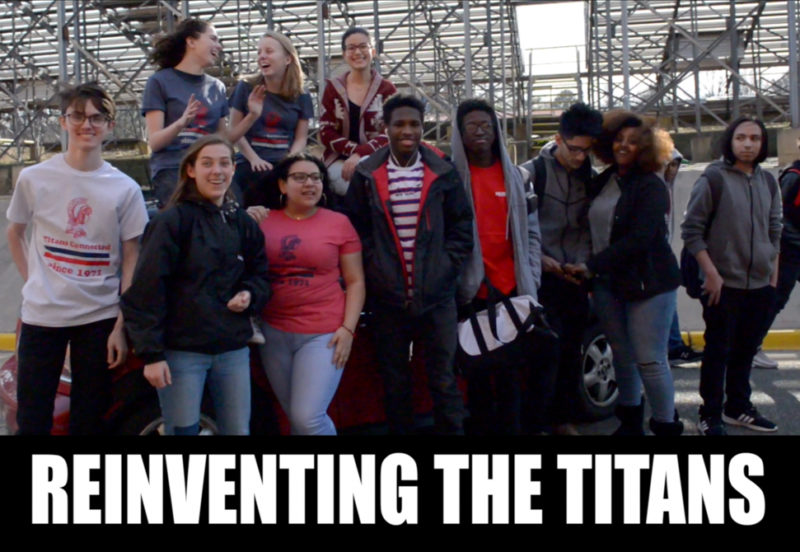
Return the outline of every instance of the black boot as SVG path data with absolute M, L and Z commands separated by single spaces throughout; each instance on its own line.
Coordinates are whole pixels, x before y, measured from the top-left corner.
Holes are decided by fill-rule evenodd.
M 617 436 L 644 436 L 643 424 L 644 408 L 643 402 L 636 406 L 617 406 L 615 410 L 615 414 L 622 423 L 612 435 Z
M 649 423 L 650 429 L 655 436 L 678 436 L 682 434 L 684 427 L 683 423 L 679 418 L 677 411 L 674 412 L 674 420 L 671 422 L 660 422 L 651 417 Z

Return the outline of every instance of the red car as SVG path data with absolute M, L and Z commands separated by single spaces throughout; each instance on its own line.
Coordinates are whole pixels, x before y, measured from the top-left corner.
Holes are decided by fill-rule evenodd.
M 383 383 L 375 361 L 375 353 L 369 333 L 369 315 L 363 315 L 351 355 L 336 394 L 329 408 L 329 413 L 338 431 L 345 432 L 380 426 L 385 420 L 383 405 Z M 112 405 L 106 415 L 108 430 L 113 433 L 128 435 L 155 435 L 163 433 L 163 422 L 155 390 L 141 374 L 143 363 L 132 354 L 123 367 L 114 371 Z M 575 375 L 575 387 L 581 418 L 592 420 L 608 417 L 613 411 L 618 393 L 615 382 L 610 347 L 595 323 L 587 332 L 583 347 L 582 372 Z M 252 397 L 251 434 L 289 433 L 289 425 L 272 393 L 257 352 L 253 349 L 251 356 Z M 12 356 L 0 369 L 0 399 L 5 407 L 6 423 L 10 432 L 16 432 L 16 382 L 17 366 L 16 357 Z M 69 400 L 71 376 L 69 366 L 66 362 L 55 401 L 53 434 L 68 434 Z M 414 375 L 414 408 L 418 415 L 431 413 L 432 403 L 427 388 L 427 379 L 421 355 L 415 355 L 412 364 Z M 202 433 L 212 434 L 217 432 L 211 401 L 205 399 L 200 424 Z

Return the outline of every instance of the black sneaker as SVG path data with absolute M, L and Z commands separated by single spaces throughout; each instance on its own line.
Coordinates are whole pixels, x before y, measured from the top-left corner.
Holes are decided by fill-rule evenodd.
M 763 432 L 775 432 L 778 428 L 776 424 L 760 415 L 756 408 L 752 406 L 737 416 L 733 416 L 723 413 L 722 418 L 726 424 L 744 427 L 753 430 Z
M 698 422 L 697 427 L 701 435 L 712 436 L 723 436 L 727 435 L 726 430 L 721 418 L 718 416 L 705 416 L 701 414 Z
M 669 361 L 671 365 L 681 365 L 689 363 L 700 362 L 703 358 L 703 352 L 699 352 L 686 345 L 682 345 L 669 351 L 668 355 Z

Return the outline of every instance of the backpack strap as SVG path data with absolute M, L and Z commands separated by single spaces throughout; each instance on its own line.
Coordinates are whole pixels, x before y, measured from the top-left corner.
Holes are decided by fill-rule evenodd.
M 708 181 L 712 196 L 712 210 L 710 214 L 706 228 L 704 239 L 707 239 L 712 224 L 717 212 L 721 199 L 722 192 L 724 184 L 722 175 L 717 169 L 712 169 L 710 170 L 706 170 L 705 175 Z

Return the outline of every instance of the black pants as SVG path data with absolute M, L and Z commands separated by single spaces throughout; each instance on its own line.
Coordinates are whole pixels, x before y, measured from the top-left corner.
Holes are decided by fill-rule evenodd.
M 385 395 L 385 409 L 390 432 L 394 434 L 407 434 L 412 432 L 414 427 L 412 392 L 412 376 L 409 363 L 409 347 L 413 341 L 415 354 L 422 346 L 429 387 L 434 406 L 435 431 L 439 434 L 463 434 L 463 398 L 457 386 L 453 368 L 453 363 L 456 346 L 456 330 L 457 322 L 455 300 L 450 300 L 419 316 L 410 316 L 403 310 L 377 308 L 373 310 L 375 345 L 384 383 Z
M 547 319 L 552 329 L 559 337 L 555 362 L 558 366 L 553 399 L 550 403 L 549 419 L 550 423 L 559 423 L 572 420 L 575 416 L 575 398 L 577 394 L 577 384 L 582 376 L 581 359 L 581 347 L 583 338 L 589 319 L 589 308 L 588 293 L 585 287 L 570 283 L 551 274 L 543 273 L 542 284 L 538 293 L 539 300 L 544 307 Z
M 760 289 L 748 290 L 723 287 L 719 304 L 712 306 L 707 305 L 707 296 L 702 296 L 703 316 L 706 325 L 704 358 L 701 365 L 700 394 L 704 402 L 700 413 L 705 416 L 720 416 L 725 402 L 725 412 L 736 416 L 751 406 L 750 372 L 753 358 L 761 341 L 762 331 L 768 319 L 775 292 L 774 287 L 766 286 Z
M 782 242 L 777 284 L 775 298 L 769 311 L 769 315 L 762 333 L 762 341 L 766 336 L 774 321 L 778 314 L 783 310 L 789 299 L 796 283 L 800 280 L 800 249 Z
M 71 377 L 69 430 L 71 435 L 98 435 L 104 432 L 103 417 L 110 405 L 111 389 L 111 376 L 107 360 L 107 339 L 117 320 L 113 318 L 79 326 L 53 328 L 22 324 L 18 353 L 18 385 L 17 390 L 18 406 L 17 421 L 20 434 L 49 434 L 51 430 L 55 398 L 64 363 L 68 342 L 70 346 Z

